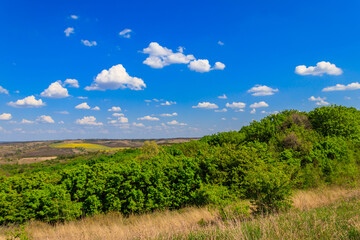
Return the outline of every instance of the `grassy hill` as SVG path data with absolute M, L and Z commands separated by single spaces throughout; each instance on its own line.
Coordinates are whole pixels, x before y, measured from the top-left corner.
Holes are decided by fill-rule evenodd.
M 53 224 L 111 212 L 118 212 L 125 216 L 167 210 L 178 210 L 187 207 L 196 207 L 209 206 L 214 208 L 225 221 L 227 215 L 235 215 L 237 219 L 245 219 L 252 216 L 282 212 L 291 209 L 294 191 L 328 185 L 356 186 L 359 180 L 360 146 L 360 112 L 354 108 L 348 108 L 340 106 L 332 106 L 318 108 L 307 113 L 291 110 L 268 116 L 260 121 L 255 121 L 237 131 L 221 133 L 204 137 L 200 140 L 168 146 L 160 146 L 153 142 L 146 142 L 141 149 L 126 149 L 113 154 L 103 154 L 79 156 L 61 161 L 55 160 L 19 168 L 13 167 L 6 176 L 0 177 L 0 224 L 26 223 L 30 220 L 37 220 Z

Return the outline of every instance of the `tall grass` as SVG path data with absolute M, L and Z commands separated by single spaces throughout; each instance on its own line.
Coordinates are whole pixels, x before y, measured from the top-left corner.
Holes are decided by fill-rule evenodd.
M 294 208 L 288 212 L 264 216 L 251 217 L 247 220 L 233 219 L 229 221 L 223 221 L 220 215 L 215 211 L 211 211 L 207 208 L 188 208 L 177 211 L 166 211 L 140 215 L 136 215 L 125 218 L 119 214 L 114 213 L 84 218 L 79 220 L 53 226 L 48 224 L 36 221 L 28 223 L 21 231 L 32 239 L 52 239 L 56 240 L 69 239 L 83 240 L 108 239 L 352 239 L 360 239 L 360 190 L 337 187 L 298 191 L 293 198 Z M 6 239 L 6 236 L 15 235 L 15 227 L 1 227 L 0 232 L 0 239 Z

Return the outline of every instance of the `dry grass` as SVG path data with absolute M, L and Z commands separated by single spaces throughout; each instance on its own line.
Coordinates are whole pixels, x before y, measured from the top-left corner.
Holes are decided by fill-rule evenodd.
M 298 228 L 318 229 L 324 231 L 331 226 L 336 223 L 337 219 L 330 214 L 325 222 L 321 219 L 316 219 L 317 214 L 309 214 L 304 217 L 300 213 L 308 211 L 312 209 L 330 205 L 342 199 L 347 199 L 360 196 L 360 190 L 337 187 L 317 189 L 296 192 L 293 198 L 295 209 L 285 214 L 272 215 L 264 217 L 256 218 L 246 222 L 236 221 L 225 224 L 215 212 L 211 213 L 207 208 L 187 208 L 180 211 L 168 211 L 132 216 L 125 218 L 120 215 L 115 213 L 90 217 L 79 220 L 53 226 L 40 222 L 35 221 L 27 225 L 25 231 L 34 239 L 51 239 L 58 240 L 69 239 L 84 240 L 107 239 L 171 239 L 175 238 L 182 239 L 266 239 L 270 237 L 274 239 L 295 239 L 299 237 L 309 237 L 304 235 L 304 231 Z M 351 224 L 360 230 L 360 224 L 359 217 L 351 217 Z M 0 229 L 0 239 L 5 239 L 5 231 L 12 230 L 8 228 Z M 205 226 L 199 222 L 207 223 Z M 339 238 L 344 236 L 337 235 Z
M 341 199 L 346 199 L 358 196 L 360 196 L 360 189 L 358 188 L 351 189 L 337 186 L 332 186 L 334 187 L 320 188 L 309 190 L 300 190 L 295 193 L 292 199 L 293 201 L 293 206 L 298 209 L 303 210 L 307 210 L 319 207 L 328 205 L 340 200 Z

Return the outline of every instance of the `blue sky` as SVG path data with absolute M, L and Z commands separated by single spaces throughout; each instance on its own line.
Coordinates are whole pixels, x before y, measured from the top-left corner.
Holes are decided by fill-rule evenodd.
M 10 141 L 85 138 L 136 138 L 197 137 L 223 131 L 238 130 L 253 120 L 258 120 L 269 114 L 288 109 L 308 111 L 318 106 L 337 104 L 359 108 L 360 76 L 360 22 L 358 1 L 207 1 L 14 1 L 0 2 L 0 27 L 2 34 L 0 41 L 0 141 Z

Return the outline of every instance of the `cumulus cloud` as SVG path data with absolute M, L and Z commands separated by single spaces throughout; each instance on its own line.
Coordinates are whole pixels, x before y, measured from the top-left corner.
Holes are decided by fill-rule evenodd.
M 68 86 L 76 88 L 79 88 L 79 85 L 78 80 L 74 79 L 66 79 L 64 82 L 64 86 L 68 85 Z
M 0 93 L 7 94 L 9 94 L 8 90 L 4 88 L 1 86 L 0 87 Z
M 85 102 L 80 104 L 76 106 L 75 105 L 75 109 L 90 109 L 91 107 Z
M 67 28 L 66 28 L 64 32 L 67 38 L 68 36 L 69 38 L 70 34 L 74 34 L 74 28 L 70 27 L 69 27 Z
M 266 102 L 262 101 L 260 102 L 254 103 L 250 105 L 250 108 L 255 108 L 268 107 L 269 106 Z
M 166 123 L 169 125 L 174 125 L 181 126 L 185 126 L 188 124 L 182 123 L 180 123 L 175 120 L 171 121 Z
M 128 118 L 121 116 L 116 120 L 113 120 L 108 122 L 108 123 L 115 124 L 121 124 L 128 123 Z
M 164 103 L 160 103 L 160 105 L 167 106 L 173 105 L 177 103 L 176 102 L 170 101 L 165 101 Z
M 316 97 L 312 96 L 311 97 L 307 99 L 310 101 L 316 102 L 316 105 L 321 106 L 329 105 L 329 103 L 325 101 L 326 99 L 326 97 L 322 98 L 320 97 L 314 98 Z
M 183 46 L 178 48 L 177 52 L 173 52 L 173 50 L 167 48 L 162 46 L 156 42 L 151 42 L 147 48 L 144 48 L 142 52 L 149 55 L 144 61 L 143 63 L 153 68 L 162 68 L 169 65 L 174 64 L 188 64 L 189 69 L 199 72 L 208 72 L 211 70 L 223 70 L 226 66 L 220 62 L 216 62 L 212 69 L 207 59 L 201 59 L 197 60 L 193 55 L 185 55 Z
M 255 114 L 256 113 L 256 109 L 255 108 L 250 111 L 251 114 Z
M 75 122 L 76 124 L 83 125 L 87 125 L 100 126 L 104 124 L 101 122 L 96 122 L 96 118 L 93 116 L 85 116 L 81 119 L 77 119 Z
M 131 124 L 136 127 L 144 127 L 146 126 L 142 123 L 138 123 L 134 122 Z
M 202 73 L 211 71 L 212 70 L 222 70 L 225 68 L 225 64 L 218 62 L 215 63 L 214 67 L 211 68 L 211 67 L 208 60 L 206 59 L 200 59 L 191 61 L 188 66 L 190 70 Z
M 225 64 L 224 64 L 220 62 L 216 62 L 213 68 L 215 70 L 223 70 L 225 68 Z
M 224 93 L 223 95 L 217 97 L 220 99 L 227 99 L 227 97 Z
M 43 115 L 42 115 L 38 117 L 36 121 L 42 123 L 54 123 L 54 121 L 51 116 Z
M 69 17 L 75 20 L 79 18 L 77 15 L 72 15 Z
M 170 113 L 172 114 L 168 113 L 160 114 L 161 117 L 169 117 L 178 116 L 178 115 L 175 111 L 174 113 Z
M 90 110 L 94 110 L 97 111 L 101 109 L 97 106 L 94 107 Z
M 19 123 L 26 124 L 32 124 L 36 122 L 29 120 L 25 119 L 21 119 L 23 120 Z
M 0 114 L 0 120 L 11 120 L 12 119 L 12 115 L 9 113 L 2 113 L 4 114 Z
M 353 82 L 355 83 L 351 83 L 347 85 L 337 84 L 334 86 L 327 87 L 323 89 L 321 90 L 325 92 L 332 91 L 338 91 L 355 90 L 360 89 L 360 85 L 359 82 Z
M 87 90 L 99 90 L 104 91 L 109 89 L 112 90 L 120 89 L 124 89 L 128 88 L 132 90 L 143 90 L 146 86 L 143 80 L 139 78 L 129 76 L 122 64 L 119 64 L 112 67 L 108 70 L 104 69 L 102 72 L 97 75 L 93 83 L 89 86 L 84 89 Z
M 218 107 L 219 106 L 214 103 L 206 102 L 199 102 L 201 103 L 197 103 L 199 104 L 195 106 L 192 106 L 192 108 L 196 108 L 207 109 L 217 109 Z
M 86 97 L 80 96 L 76 98 L 80 99 L 84 99 L 82 100 L 87 99 L 88 99 L 88 97 Z
M 142 120 L 155 121 L 159 121 L 159 118 L 155 117 L 148 116 L 144 116 L 144 117 L 137 118 L 137 120 Z
M 221 41 L 218 41 L 218 45 L 223 46 L 225 44 Z
M 246 104 L 242 102 L 232 102 L 234 103 L 229 104 L 231 103 L 226 103 L 226 107 L 234 109 L 240 109 L 245 108 Z
M 83 45 L 90 47 L 95 46 L 97 46 L 97 42 L 96 41 L 82 40 L 80 41 L 84 44 Z
M 113 112 L 120 112 L 121 110 L 121 108 L 117 106 L 113 106 L 112 108 L 108 109 L 108 111 Z
M 188 66 L 190 70 L 203 73 L 205 72 L 209 72 L 211 69 L 211 67 L 208 60 L 206 59 L 198 59 L 200 60 L 195 60 L 191 61 L 189 65 Z
M 324 74 L 333 75 L 341 75 L 343 72 L 340 68 L 336 67 L 336 65 L 329 62 L 321 61 L 316 64 L 316 66 L 311 66 L 307 67 L 304 65 L 300 65 L 295 68 L 295 73 L 300 75 L 304 75 L 323 76 Z
M 46 105 L 41 99 L 37 100 L 36 99 L 33 95 L 29 96 L 24 98 L 25 99 L 20 99 L 15 102 L 9 102 L 8 105 L 13 107 L 22 108 L 29 108 L 38 107 L 42 107 Z
M 40 94 L 42 97 L 55 98 L 64 98 L 69 97 L 68 90 L 61 85 L 61 81 L 56 81 L 56 82 L 49 84 L 51 85 Z
M 162 68 L 169 65 L 174 64 L 186 64 L 195 59 L 196 58 L 192 55 L 184 55 L 183 52 L 183 48 L 179 48 L 178 50 L 179 51 L 174 53 L 172 50 L 165 47 L 163 47 L 156 42 L 151 42 L 147 48 L 144 48 L 142 52 L 149 55 L 149 56 L 143 63 L 153 68 Z
M 131 37 L 130 33 L 133 31 L 130 29 L 126 29 L 122 30 L 120 33 L 119 31 L 119 35 L 125 38 L 130 38 Z
M 265 85 L 256 85 L 250 89 L 246 92 L 251 93 L 253 93 L 250 95 L 255 96 L 266 96 L 273 95 L 280 90 L 276 89 L 274 89 Z

